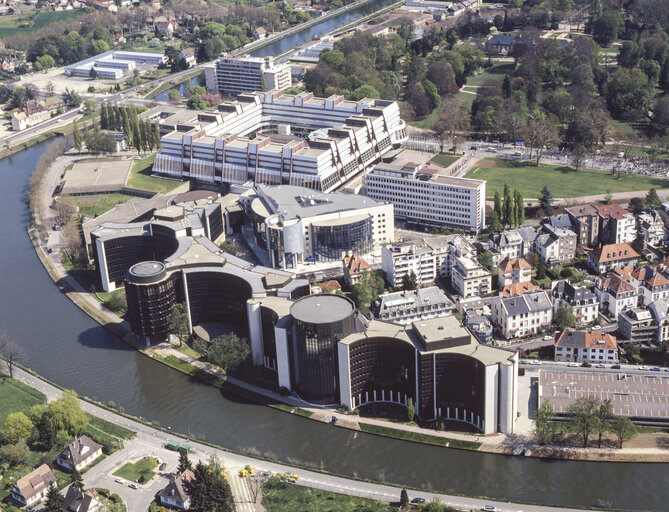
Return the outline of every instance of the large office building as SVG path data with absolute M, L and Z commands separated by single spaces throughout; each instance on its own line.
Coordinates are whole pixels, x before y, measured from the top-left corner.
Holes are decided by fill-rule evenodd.
M 352 252 L 362 256 L 368 255 L 381 246 L 394 240 L 393 206 L 360 195 L 341 193 L 327 194 L 306 188 L 288 185 L 269 186 L 260 184 L 255 188 L 255 192 L 241 198 L 248 204 L 248 213 L 251 218 L 256 242 L 259 248 L 268 252 L 272 266 L 278 268 L 293 268 L 305 262 L 330 261 L 339 263 L 347 252 Z
M 216 111 L 175 111 L 169 108 L 157 107 L 141 114 L 142 118 L 160 123 L 162 150 L 155 158 L 153 173 L 210 183 L 243 184 L 249 182 L 258 183 L 297 185 L 325 192 L 334 190 L 379 162 L 382 156 L 407 139 L 407 132 L 396 102 L 372 99 L 350 101 L 341 96 L 318 98 L 311 93 L 291 95 L 275 90 L 269 92 L 240 94 L 235 101 L 219 104 Z
M 217 93 L 228 96 L 248 92 L 267 91 L 275 89 L 281 90 L 291 86 L 291 69 L 288 63 L 279 64 L 274 62 L 273 57 L 252 57 L 247 55 L 238 57 L 226 56 L 221 56 L 214 66 L 209 66 L 210 70 L 205 73 L 205 80 L 208 72 L 211 76 L 206 82 L 208 92 Z
M 118 79 L 131 72 L 135 69 L 137 64 L 148 64 L 154 66 L 167 62 L 167 58 L 164 54 L 122 51 L 114 51 L 116 50 L 103 53 L 75 63 L 65 67 L 64 74 L 68 76 L 90 77 L 94 73 L 98 78 L 105 79 Z
M 431 166 L 424 167 L 420 164 L 409 163 L 400 167 L 387 164 L 378 165 L 364 177 L 364 194 L 375 199 L 393 203 L 396 217 L 404 219 L 424 225 L 441 226 L 477 234 L 485 228 L 485 181 L 453 177 L 442 173 L 442 169 Z

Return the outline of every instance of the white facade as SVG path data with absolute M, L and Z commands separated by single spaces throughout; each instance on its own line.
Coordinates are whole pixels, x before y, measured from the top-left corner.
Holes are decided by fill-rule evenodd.
M 456 258 L 451 275 L 451 284 L 458 294 L 464 298 L 487 295 L 491 292 L 491 285 L 492 279 L 491 274 L 488 270 L 481 266 L 475 258 L 468 256 Z
M 216 62 L 216 89 L 208 92 L 218 92 L 225 95 L 234 95 L 245 92 L 261 92 L 275 89 L 281 90 L 291 86 L 291 71 L 289 63 L 275 64 L 272 57 L 261 58 L 248 56 L 234 57 L 223 56 Z
M 64 74 L 67 76 L 78 76 L 89 77 L 93 69 L 99 78 L 116 79 L 123 77 L 125 72 L 135 69 L 136 64 L 148 64 L 158 66 L 159 64 L 167 62 L 167 58 L 164 54 L 140 52 L 118 51 L 112 50 L 89 58 L 70 65 L 65 67 Z
M 594 292 L 599 301 L 602 311 L 607 311 L 616 318 L 619 313 L 638 306 L 638 295 L 637 288 L 631 284 L 616 277 L 611 277 L 607 278 L 597 278 Z
M 550 328 L 552 321 L 552 305 L 550 299 L 545 291 L 537 291 L 525 294 L 521 296 L 504 298 L 500 297 L 493 297 L 491 304 L 493 324 L 504 338 L 509 339 L 537 334 Z
M 406 219 L 426 225 L 445 226 L 477 234 L 485 228 L 485 181 L 481 181 L 436 174 L 434 170 L 423 170 L 421 166 L 398 168 L 380 164 L 364 177 L 363 189 L 366 196 L 395 204 L 395 217 Z
M 603 332 L 580 331 L 567 330 L 563 332 L 555 343 L 554 361 L 575 362 L 605 363 L 610 364 L 618 363 L 618 353 L 616 340 L 612 335 Z

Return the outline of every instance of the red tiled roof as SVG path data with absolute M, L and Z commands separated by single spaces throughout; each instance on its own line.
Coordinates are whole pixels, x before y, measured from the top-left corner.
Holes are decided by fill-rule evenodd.
M 507 256 L 499 265 L 500 269 L 505 272 L 523 270 L 532 268 L 530 264 L 523 258 L 511 259 Z
M 596 206 L 598 212 L 601 217 L 605 218 L 622 219 L 625 215 L 630 213 L 618 204 L 609 204 L 607 205 L 600 205 Z
M 500 295 L 503 297 L 520 296 L 528 292 L 539 290 L 539 287 L 528 281 L 529 282 L 514 283 L 507 285 L 501 290 Z
M 620 243 L 618 244 L 608 244 L 594 250 L 591 254 L 593 260 L 599 263 L 612 262 L 623 260 L 638 258 L 639 254 L 627 243 Z
M 579 331 L 568 329 L 563 331 L 555 342 L 556 347 L 562 346 L 562 347 L 597 348 L 616 349 L 617 345 L 616 338 L 608 333 L 600 331 Z
M 356 254 L 344 257 L 344 263 L 348 270 L 350 274 L 357 274 L 363 270 L 371 268 L 369 264 Z

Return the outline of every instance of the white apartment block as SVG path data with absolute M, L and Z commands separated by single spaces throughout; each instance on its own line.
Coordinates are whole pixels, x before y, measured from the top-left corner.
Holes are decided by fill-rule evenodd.
M 627 310 L 637 307 L 638 303 L 638 296 L 637 287 L 617 276 L 613 275 L 599 278 L 596 279 L 594 293 L 599 301 L 602 312 L 608 312 L 612 315 L 617 318 L 618 314 Z
M 398 104 L 392 101 L 368 99 L 349 101 L 340 96 L 317 98 L 311 92 L 291 96 L 276 90 L 265 93 L 241 93 L 235 101 L 219 104 L 216 111 L 171 111 L 165 107 L 157 107 L 141 114 L 142 119 L 160 122 L 162 150 L 155 158 L 152 172 L 182 179 L 196 179 L 208 183 L 255 184 L 290 184 L 327 192 L 334 190 L 374 165 L 387 153 L 407 138 L 406 125 L 400 117 Z
M 423 168 L 421 164 L 407 164 L 401 167 L 384 164 L 375 167 L 371 172 L 364 176 L 363 185 L 364 194 L 375 199 L 393 203 L 395 207 L 395 216 L 425 225 L 442 226 L 477 234 L 485 228 L 485 181 L 474 180 L 441 175 L 442 169 L 430 166 Z
M 220 93 L 224 95 L 235 95 L 245 92 L 262 92 L 276 89 L 280 91 L 292 85 L 290 64 L 275 64 L 272 56 L 262 58 L 247 56 L 234 57 L 222 56 L 215 64 L 215 88 L 209 88 L 210 83 L 207 84 L 209 92 Z
M 511 258 L 507 257 L 498 264 L 498 287 L 501 289 L 508 285 L 519 283 L 531 282 L 532 274 L 532 267 L 524 258 Z
M 487 295 L 491 292 L 491 287 L 492 277 L 490 272 L 478 263 L 475 257 L 467 256 L 463 256 L 455 259 L 451 274 L 451 284 L 458 294 L 464 298 Z
M 554 360 L 557 361 L 604 363 L 612 364 L 618 362 L 618 357 L 617 342 L 615 337 L 608 333 L 600 331 L 578 331 L 567 329 L 560 334 L 554 345 L 555 351 Z
M 552 319 L 552 303 L 546 291 L 535 291 L 520 296 L 510 297 L 493 297 L 491 304 L 493 324 L 505 339 L 509 339 L 533 335 L 547 330 L 551 327 Z

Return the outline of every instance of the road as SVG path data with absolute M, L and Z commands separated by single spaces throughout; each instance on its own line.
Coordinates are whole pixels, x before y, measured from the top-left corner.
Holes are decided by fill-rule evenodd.
M 137 432 L 137 437 L 126 443 L 124 449 L 113 454 L 86 472 L 83 479 L 86 487 L 96 486 L 107 488 L 119 494 L 127 504 L 129 512 L 146 511 L 156 492 L 167 484 L 167 475 L 161 475 L 136 490 L 115 482 L 112 473 L 127 461 L 147 456 L 157 456 L 167 464 L 166 471 L 174 469 L 177 461 L 176 454 L 165 449 L 165 443 L 172 441 L 182 444 L 183 438 L 150 427 L 114 413 L 85 401 L 81 401 L 82 408 L 89 413 Z M 334 492 L 390 502 L 399 502 L 400 488 L 387 485 L 364 482 L 328 475 L 280 464 L 268 462 L 214 448 L 192 441 L 187 442 L 193 448 L 192 461 L 207 459 L 214 454 L 221 460 L 229 474 L 238 512 L 253 511 L 249 490 L 236 474 L 246 464 L 254 465 L 259 471 L 290 472 L 300 476 L 296 484 Z M 508 503 L 500 501 L 418 491 L 409 491 L 410 498 L 422 497 L 429 501 L 436 497 L 449 506 L 469 510 L 492 506 L 500 512 L 545 512 L 550 511 L 571 512 L 579 509 Z M 15 375 L 17 379 L 40 390 L 50 401 L 58 398 L 63 394 L 59 389 L 20 369 L 15 369 Z

